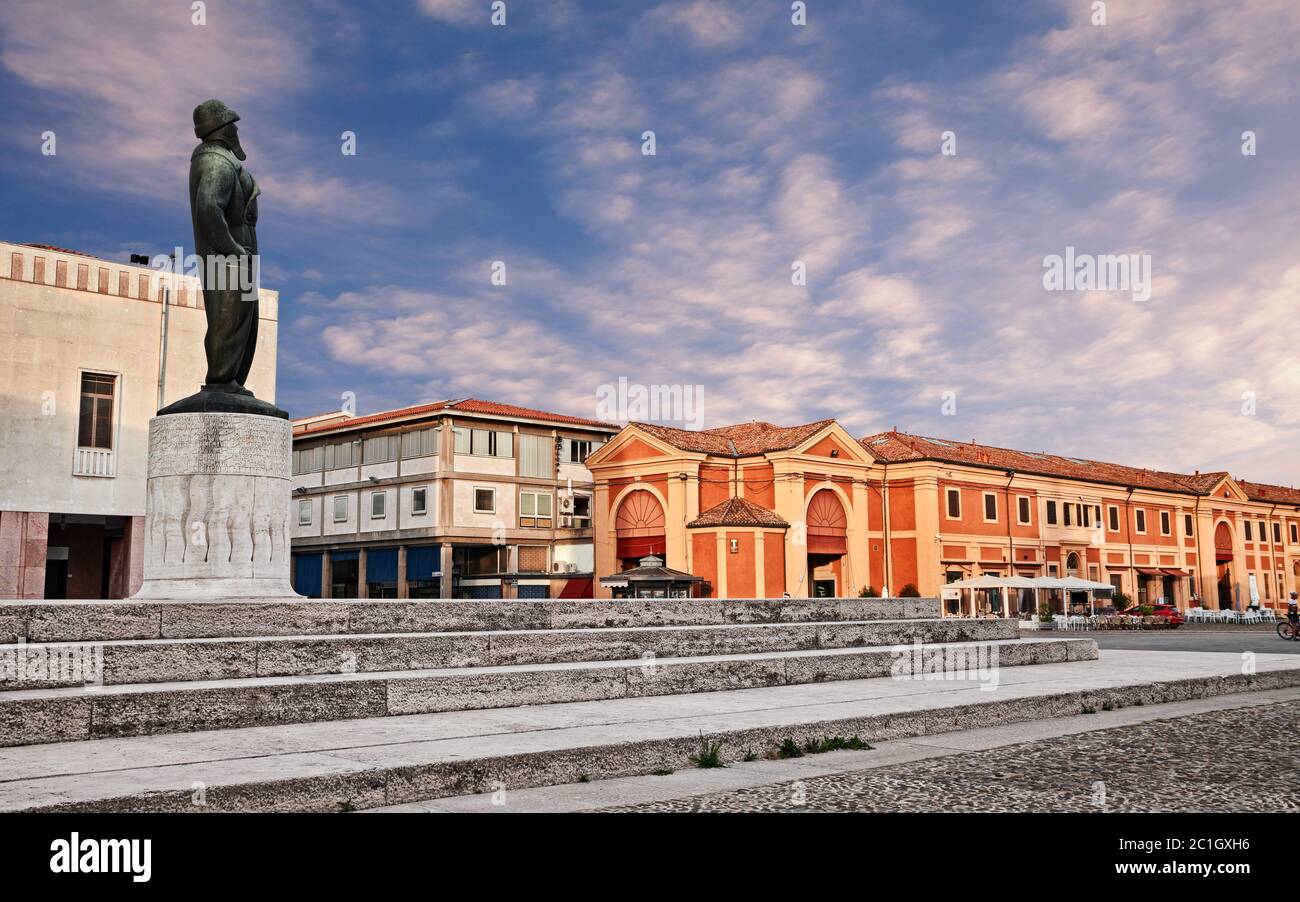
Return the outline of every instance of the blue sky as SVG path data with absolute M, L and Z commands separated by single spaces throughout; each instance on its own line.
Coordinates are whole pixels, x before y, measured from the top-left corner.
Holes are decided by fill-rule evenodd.
M 703 385 L 705 426 L 758 418 L 791 425 L 833 415 L 858 436 L 885 428 L 1181 470 L 1225 468 L 1248 478 L 1295 484 L 1300 435 L 1300 237 L 1296 228 L 1300 6 L 1289 0 L 1110 0 L 1104 27 L 1091 24 L 1092 2 L 808 2 L 807 26 L 795 27 L 783 0 L 671 0 L 641 3 L 507 0 L 507 25 L 492 27 L 486 1 L 402 0 L 374 3 L 207 0 L 205 25 L 192 25 L 191 2 L 6 2 L 0 9 L 0 238 L 65 246 L 116 259 L 191 243 L 185 184 L 192 106 L 215 95 L 242 113 L 241 136 L 264 193 L 260 231 L 266 283 L 282 291 L 278 400 L 296 416 L 333 408 L 351 391 L 361 413 L 437 398 L 473 396 L 594 416 L 598 386 L 616 382 Z M 1152 299 L 1138 304 L 1126 292 L 1044 292 L 1043 259 L 1072 245 L 1082 253 L 1150 254 L 1154 274 Z M 58 135 L 57 157 L 39 154 L 44 130 Z M 806 262 L 808 285 L 790 284 L 792 261 Z M 357 133 L 357 155 L 340 154 L 342 131 Z M 494 260 L 506 262 L 507 286 L 489 283 Z M 640 153 L 644 130 L 656 131 L 657 155 Z M 1241 154 L 1242 131 L 1256 133 L 1258 153 Z M 956 156 L 939 153 L 944 131 L 956 134 Z

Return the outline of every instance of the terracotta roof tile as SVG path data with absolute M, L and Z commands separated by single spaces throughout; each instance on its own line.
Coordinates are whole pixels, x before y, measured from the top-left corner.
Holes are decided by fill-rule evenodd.
M 927 459 L 1049 476 L 1191 494 L 1208 492 L 1214 483 L 1204 489 L 1199 488 L 1212 474 L 1193 476 L 1165 473 L 1106 462 L 1042 453 L 1019 451 L 974 443 L 944 440 L 896 432 L 886 432 L 864 438 L 859 442 L 875 459 L 891 463 Z
M 1251 500 L 1288 505 L 1300 505 L 1300 490 L 1293 487 L 1281 486 L 1251 482 L 1243 480 L 1236 480 L 1237 485 L 1242 489 Z
M 788 527 L 788 523 L 774 512 L 743 498 L 732 497 L 700 514 L 696 519 L 687 524 L 687 528 L 729 526 Z
M 1229 476 L 1228 471 L 1214 471 L 1205 473 L 1183 474 L 1161 471 L 1157 471 L 1158 475 L 1164 476 L 1181 482 L 1199 494 L 1209 494 L 1221 481 Z
M 454 412 L 476 413 L 493 416 L 513 417 L 601 429 L 618 430 L 618 425 L 600 421 L 477 399 L 462 399 L 441 401 L 386 411 L 336 422 L 332 421 L 307 426 L 297 433 L 298 437 L 335 431 L 343 431 L 393 420 L 411 418 L 443 411 Z
M 630 424 L 681 450 L 730 457 L 744 457 L 791 449 L 832 423 L 833 418 L 791 427 L 780 427 L 770 423 L 756 421 L 706 430 L 689 430 L 649 423 L 635 422 Z

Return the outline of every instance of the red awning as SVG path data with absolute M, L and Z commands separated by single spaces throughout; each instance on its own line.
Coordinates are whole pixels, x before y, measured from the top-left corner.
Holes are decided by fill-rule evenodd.
M 1166 574 L 1161 569 L 1143 568 L 1137 568 L 1137 572 L 1143 576 L 1162 577 Z
M 666 550 L 666 540 L 663 534 L 652 536 L 618 537 L 617 542 L 617 549 L 616 554 L 619 559 L 638 559 L 652 554 L 663 555 Z
M 807 553 L 822 555 L 842 555 L 847 553 L 847 541 L 845 535 L 818 535 L 808 534 L 807 539 Z
M 1187 575 L 1185 571 L 1177 569 L 1166 568 L 1162 568 L 1162 572 L 1166 575 L 1176 577 L 1184 577 Z
M 593 587 L 591 578 L 568 579 L 558 597 L 567 599 L 572 598 L 593 598 Z

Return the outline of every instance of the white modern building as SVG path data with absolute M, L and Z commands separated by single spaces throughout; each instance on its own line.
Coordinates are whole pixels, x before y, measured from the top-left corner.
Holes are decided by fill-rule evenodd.
M 146 492 L 148 421 L 160 407 L 196 392 L 206 376 L 203 345 L 206 323 L 198 281 L 134 264 L 117 263 L 54 247 L 0 242 L 0 460 L 0 598 L 121 598 L 133 594 L 142 579 L 142 537 Z M 248 386 L 260 398 L 274 402 L 278 306 L 278 293 L 261 289 L 258 350 Z
M 583 461 L 619 429 L 608 423 L 474 399 L 461 398 L 362 416 L 327 414 L 294 420 L 293 504 L 291 512 L 294 584 L 298 593 L 312 597 L 408 598 L 503 598 L 591 597 L 593 586 L 592 476 Z

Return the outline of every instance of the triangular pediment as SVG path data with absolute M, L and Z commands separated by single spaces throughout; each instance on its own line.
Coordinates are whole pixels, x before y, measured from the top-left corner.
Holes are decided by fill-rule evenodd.
M 628 425 L 599 449 L 588 456 L 586 463 L 589 469 L 592 465 L 631 462 L 681 456 L 681 451 L 639 429 L 634 425 Z
M 813 456 L 872 464 L 873 460 L 852 436 L 837 422 L 832 421 L 792 449 L 790 453 L 801 455 Z

